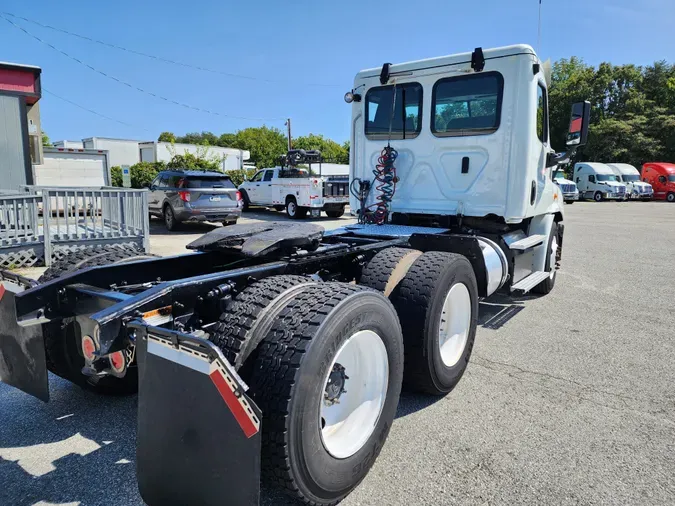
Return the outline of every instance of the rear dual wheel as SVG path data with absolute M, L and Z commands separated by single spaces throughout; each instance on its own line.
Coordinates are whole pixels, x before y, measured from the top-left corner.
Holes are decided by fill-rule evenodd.
M 227 309 L 223 321 L 241 326 L 241 330 L 221 341 L 221 349 L 234 358 L 244 379 L 250 386 L 250 394 L 263 412 L 263 473 L 270 480 L 279 484 L 290 494 L 310 504 L 336 504 L 358 485 L 373 464 L 386 439 L 395 414 L 400 392 L 403 370 L 403 346 L 400 326 L 394 308 L 383 295 L 362 287 L 340 283 L 316 283 L 297 276 L 275 276 L 260 281 L 243 291 Z M 242 350 L 252 348 L 257 341 L 256 350 L 247 356 Z
M 478 309 L 478 291 L 474 271 L 468 259 L 461 255 L 443 252 L 428 252 L 423 254 L 419 251 L 400 248 L 390 248 L 380 252 L 371 260 L 363 271 L 360 283 L 381 291 L 390 298 L 399 316 L 403 332 L 405 348 L 404 386 L 411 389 L 434 395 L 445 395 L 457 385 L 467 367 L 475 339 Z

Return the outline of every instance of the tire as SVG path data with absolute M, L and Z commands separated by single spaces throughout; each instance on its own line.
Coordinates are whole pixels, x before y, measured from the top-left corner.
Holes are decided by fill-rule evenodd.
M 359 282 L 360 285 L 364 285 L 384 293 L 385 296 L 389 297 L 405 276 L 416 259 L 423 254 L 421 251 L 405 248 L 391 247 L 380 251 L 371 259 L 363 270 Z
M 176 231 L 179 227 L 179 222 L 176 220 L 175 215 L 170 205 L 166 204 L 164 208 L 163 213 L 163 217 L 165 226 L 168 231 Z
M 263 412 L 262 455 L 262 472 L 267 479 L 283 487 L 286 492 L 308 504 L 317 505 L 334 505 L 352 491 L 363 479 L 379 454 L 393 422 L 399 398 L 403 371 L 403 346 L 399 322 L 393 307 L 383 295 L 363 287 L 342 283 L 320 283 L 296 295 L 277 317 L 260 347 L 251 384 L 251 395 Z M 346 391 L 336 394 L 342 403 L 326 406 L 329 383 L 340 363 L 335 360 L 343 356 L 342 351 L 365 339 L 374 345 L 371 352 L 354 354 L 363 362 L 346 363 L 342 373 Z M 366 384 L 378 394 L 372 396 L 361 420 L 345 417 L 340 428 L 326 416 L 331 408 L 348 409 L 355 399 L 360 399 Z M 335 428 L 335 435 L 345 434 L 344 445 L 336 445 L 335 436 L 323 432 L 324 423 Z M 351 432 L 338 432 L 343 428 Z
M 43 283 L 62 276 L 62 275 L 93 266 L 106 265 L 117 262 L 121 260 L 139 257 L 145 257 L 150 258 L 156 256 L 143 253 L 142 251 L 134 247 L 127 247 L 106 246 L 102 247 L 97 247 L 85 248 L 69 253 L 55 262 L 39 277 L 38 282 Z
M 224 221 L 222 223 L 223 226 L 227 226 L 236 224 L 237 223 L 237 219 L 234 220 Z
M 427 252 L 420 256 L 413 264 L 391 298 L 398 313 L 403 331 L 405 348 L 404 385 L 410 389 L 433 395 L 444 395 L 450 392 L 460 380 L 468 364 L 475 338 L 478 312 L 478 290 L 474 271 L 468 259 L 461 255 L 443 252 Z M 441 348 L 441 338 L 450 334 L 450 328 L 443 327 L 442 323 L 456 325 L 464 329 L 446 340 Z M 441 320 L 444 316 L 451 321 Z M 452 312 L 453 307 L 458 310 Z
M 318 284 L 309 277 L 291 275 L 281 275 L 268 277 L 254 283 L 237 295 L 222 315 L 212 331 L 209 339 L 220 348 L 227 359 L 234 366 L 236 370 L 240 370 L 266 335 L 270 325 L 276 316 L 285 306 L 295 294 L 307 287 Z M 256 360 L 254 355 L 252 361 Z
M 242 210 L 244 211 L 248 211 L 250 207 L 250 199 L 246 191 L 244 190 L 240 190 L 241 196 L 242 196 L 243 204 Z
M 571 205 L 575 203 L 575 201 L 573 200 L 571 200 L 566 203 L 570 205 Z
M 298 206 L 296 200 L 292 197 L 287 199 L 286 206 L 286 212 L 290 219 L 302 219 L 306 217 L 307 212 L 307 208 Z
M 595 192 L 594 197 L 593 197 L 596 202 L 600 202 L 604 200 L 603 199 L 602 193 L 598 191 L 599 192 Z
M 667 194 L 666 199 L 667 201 L 672 203 L 675 202 L 675 193 L 671 192 Z
M 345 212 L 345 208 L 343 207 L 338 210 L 329 210 L 325 211 L 326 215 L 330 218 L 339 218 L 343 216 Z
M 546 272 L 550 272 L 550 276 L 532 289 L 532 292 L 545 295 L 551 292 L 554 286 L 557 275 L 557 266 L 559 255 L 559 248 L 558 227 L 556 223 L 553 223 L 549 239 L 548 244 L 545 268 Z M 555 247 L 555 253 L 553 250 Z
M 43 334 L 45 346 L 46 363 L 49 371 L 77 385 L 102 394 L 113 395 L 127 395 L 136 393 L 138 389 L 138 371 L 135 363 L 129 366 L 124 378 L 108 377 L 99 378 L 95 383 L 81 373 L 84 362 L 80 349 L 80 341 L 81 337 L 78 326 L 73 317 L 59 321 L 43 324 Z M 79 270 L 95 266 L 116 264 L 136 260 L 155 257 L 134 249 L 104 248 L 87 248 L 67 255 L 48 269 L 40 278 L 39 282 L 45 282 Z

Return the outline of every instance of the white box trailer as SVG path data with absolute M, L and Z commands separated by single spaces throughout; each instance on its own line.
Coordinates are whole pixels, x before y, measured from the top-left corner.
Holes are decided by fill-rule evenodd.
M 33 165 L 35 186 L 82 187 L 101 187 L 110 185 L 108 152 L 104 150 L 45 147 L 44 151 L 43 164 Z
M 199 145 L 153 141 L 139 143 L 140 153 L 140 161 L 147 162 L 168 162 L 172 159 L 174 155 L 182 155 L 189 153 L 212 159 L 217 159 L 221 165 L 221 170 L 225 171 L 241 169 L 245 161 L 250 159 L 250 152 L 245 150 L 215 146 L 203 146 Z
M 62 140 L 53 142 L 53 147 L 57 148 L 78 149 L 83 149 L 84 145 L 83 141 Z
M 83 147 L 86 149 L 107 150 L 109 154 L 109 162 L 110 166 L 134 165 L 140 162 L 139 141 L 135 140 L 100 137 L 83 138 Z

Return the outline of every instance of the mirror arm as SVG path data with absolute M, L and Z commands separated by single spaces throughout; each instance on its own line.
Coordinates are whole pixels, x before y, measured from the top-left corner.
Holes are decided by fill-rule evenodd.
M 577 150 L 578 146 L 571 146 L 566 152 L 560 153 L 548 153 L 546 163 L 546 167 L 554 167 L 558 165 L 563 164 L 569 163 L 571 158 L 573 157 Z

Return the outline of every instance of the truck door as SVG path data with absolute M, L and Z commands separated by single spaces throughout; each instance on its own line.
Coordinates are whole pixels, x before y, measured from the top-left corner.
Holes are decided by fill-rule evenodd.
M 259 187 L 258 185 L 257 190 L 257 197 L 261 203 L 266 204 L 271 204 L 273 199 L 273 182 L 274 170 L 265 170 Z
M 150 190 L 148 202 L 149 202 L 149 210 L 156 212 L 162 212 L 161 206 L 163 202 L 164 195 L 163 188 L 168 185 L 167 181 L 168 177 L 166 174 L 159 174 L 153 181 L 150 186 Z
M 246 186 L 245 189 L 249 197 L 250 203 L 256 203 L 260 202 L 259 194 L 261 186 L 262 179 L 265 171 L 261 170 L 256 173 Z

